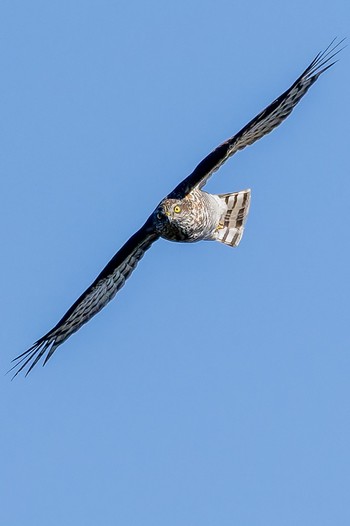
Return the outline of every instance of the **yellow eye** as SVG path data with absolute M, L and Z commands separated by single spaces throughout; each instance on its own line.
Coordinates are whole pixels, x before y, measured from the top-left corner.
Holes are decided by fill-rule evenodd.
M 174 212 L 176 213 L 180 213 L 181 211 L 181 210 L 180 206 L 176 205 L 174 208 Z

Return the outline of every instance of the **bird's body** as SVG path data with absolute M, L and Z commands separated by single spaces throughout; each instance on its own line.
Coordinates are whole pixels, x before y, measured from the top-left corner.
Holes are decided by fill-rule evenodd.
M 163 238 L 167 240 L 181 242 L 194 242 L 204 240 L 216 240 L 225 243 L 231 233 L 229 245 L 237 246 L 242 236 L 245 222 L 249 211 L 250 199 L 250 190 L 220 195 L 210 194 L 195 187 L 184 199 L 168 198 L 163 199 L 154 212 L 152 217 L 155 231 Z
M 69 309 L 56 326 L 41 338 L 30 348 L 15 359 L 16 376 L 22 369 L 28 365 L 27 375 L 44 354 L 44 365 L 59 346 L 106 305 L 122 287 L 148 248 L 160 237 L 172 241 L 189 243 L 204 240 L 215 240 L 233 247 L 238 245 L 242 237 L 250 203 L 250 190 L 218 195 L 210 194 L 202 190 L 208 179 L 230 156 L 269 133 L 283 121 L 322 73 L 332 65 L 331 60 L 340 50 L 341 41 L 332 47 L 333 43 L 322 53 L 317 56 L 286 92 L 279 97 L 253 119 L 239 132 L 220 145 L 201 161 L 191 174 L 187 177 L 164 199 L 160 203 L 144 224 L 125 244 L 115 255 L 93 282 Z
M 209 194 L 198 189 L 195 189 L 182 199 L 177 199 L 165 198 L 158 206 L 153 214 L 155 230 L 159 233 L 160 237 L 170 241 L 191 242 L 202 240 L 208 240 L 212 239 L 213 234 L 218 226 L 225 207 L 217 196 Z

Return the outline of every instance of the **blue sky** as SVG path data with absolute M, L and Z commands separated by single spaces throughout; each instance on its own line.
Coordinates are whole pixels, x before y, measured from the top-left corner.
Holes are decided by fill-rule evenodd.
M 36 367 L 28 378 L 1 378 L 1 427 L 0 522 L 6 526 L 89 525 L 246 526 L 345 525 L 350 523 L 349 249 L 349 47 L 335 67 L 322 76 L 282 127 L 225 163 L 206 188 L 215 193 L 252 188 L 252 206 L 244 238 L 237 250 L 216 243 L 180 244 L 157 241 L 115 300 L 60 348 L 45 368 Z M 323 4 L 302 0 L 291 3 L 181 0 L 177 3 L 129 1 L 11 1 L 0 3 L 1 119 L 0 123 L 2 324 L 0 365 L 4 373 L 12 359 L 53 326 L 130 235 L 141 225 L 158 202 L 213 148 L 236 131 L 291 84 L 312 59 L 336 36 L 348 36 L 350 8 L 346 0 Z

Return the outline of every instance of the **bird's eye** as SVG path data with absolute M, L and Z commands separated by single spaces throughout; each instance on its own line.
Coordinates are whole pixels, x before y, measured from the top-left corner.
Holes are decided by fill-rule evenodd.
M 181 211 L 181 207 L 177 205 L 174 207 L 174 212 L 176 213 L 180 213 Z

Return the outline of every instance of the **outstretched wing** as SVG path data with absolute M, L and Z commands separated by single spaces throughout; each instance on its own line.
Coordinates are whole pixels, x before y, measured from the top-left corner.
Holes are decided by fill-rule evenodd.
M 47 362 L 57 348 L 72 334 L 87 322 L 107 304 L 123 286 L 126 280 L 135 268 L 145 252 L 159 236 L 154 230 L 151 216 L 141 229 L 134 234 L 114 256 L 94 281 L 70 308 L 54 328 L 37 341 L 33 346 L 13 360 L 15 364 L 11 370 L 17 369 L 13 378 L 28 365 L 27 375 L 36 364 L 42 356 L 46 354 L 43 366 Z
M 343 49 L 339 47 L 344 39 L 334 45 L 335 38 L 328 47 L 323 52 L 319 53 L 311 63 L 289 89 L 274 101 L 254 118 L 234 136 L 230 138 L 220 145 L 199 163 L 193 172 L 174 189 L 168 197 L 177 199 L 182 198 L 197 186 L 200 188 L 205 185 L 210 176 L 231 156 L 240 150 L 253 143 L 270 132 L 286 119 L 300 100 L 306 93 L 310 87 L 318 78 L 321 74 L 333 65 L 335 61 L 331 62 L 334 57 Z

